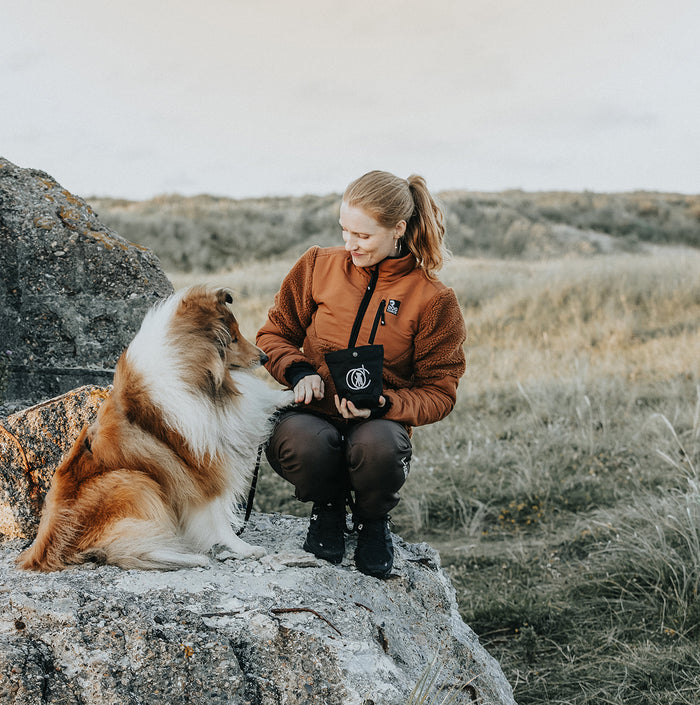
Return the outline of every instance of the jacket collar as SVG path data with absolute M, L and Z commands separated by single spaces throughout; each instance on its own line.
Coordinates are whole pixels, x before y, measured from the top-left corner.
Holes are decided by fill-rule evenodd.
M 379 276 L 380 280 L 389 281 L 397 279 L 407 274 L 416 268 L 416 261 L 414 256 L 410 252 L 402 257 L 392 258 L 387 258 L 372 267 L 359 267 L 353 264 L 349 253 L 347 256 L 347 266 L 349 270 L 357 272 L 364 278 L 369 279 L 375 266 L 379 268 Z

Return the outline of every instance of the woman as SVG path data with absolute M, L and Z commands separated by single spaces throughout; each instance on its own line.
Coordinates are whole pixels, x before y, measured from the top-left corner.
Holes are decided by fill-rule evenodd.
M 399 491 L 408 474 L 411 456 L 410 427 L 442 420 L 454 407 L 458 382 L 465 369 L 463 345 L 467 333 L 455 294 L 435 277 L 445 257 L 443 215 L 419 175 L 406 180 L 382 171 L 371 171 L 350 184 L 343 195 L 339 218 L 345 247 L 311 248 L 301 257 L 284 280 L 256 341 L 269 357 L 266 367 L 279 382 L 293 388 L 298 407 L 281 415 L 265 452 L 274 470 L 294 485 L 297 499 L 314 502 L 304 548 L 320 558 L 339 564 L 344 556 L 345 505 L 354 496 L 354 519 L 358 534 L 355 562 L 361 572 L 381 578 L 388 577 L 393 565 L 393 547 L 388 527 L 388 513 L 399 501 Z M 357 406 L 347 397 L 340 398 L 324 356 L 328 352 L 372 343 L 383 346 L 383 390 L 372 406 Z

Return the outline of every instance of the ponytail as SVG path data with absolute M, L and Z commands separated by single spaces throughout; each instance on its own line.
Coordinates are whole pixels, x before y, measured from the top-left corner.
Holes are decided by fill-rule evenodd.
M 428 190 L 424 177 L 412 175 L 407 180 L 414 204 L 414 210 L 410 219 L 407 223 L 407 231 L 405 237 L 407 247 L 417 260 L 419 266 L 424 269 L 428 278 L 435 279 L 437 273 L 442 267 L 449 254 L 444 244 L 445 229 L 443 213 Z
M 384 227 L 392 228 L 403 219 L 407 223 L 406 231 L 402 239 L 405 247 L 415 258 L 418 266 L 424 270 L 429 279 L 435 279 L 449 253 L 444 245 L 445 230 L 443 213 L 428 190 L 425 180 L 420 176 L 412 175 L 406 180 L 384 171 L 371 171 L 351 183 L 347 188 L 343 196 L 343 201 L 349 205 L 364 209 Z

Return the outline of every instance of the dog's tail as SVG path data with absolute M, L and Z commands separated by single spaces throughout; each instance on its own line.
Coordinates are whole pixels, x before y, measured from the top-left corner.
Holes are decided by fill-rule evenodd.
M 147 519 L 124 518 L 111 525 L 96 544 L 74 556 L 72 562 L 94 561 L 118 566 L 125 569 L 160 570 L 173 570 L 209 565 L 209 559 L 204 555 L 196 552 L 175 534 L 174 527 L 169 521 L 165 524 L 157 520 Z
M 80 475 L 94 470 L 94 464 L 86 456 L 90 455 L 86 442 L 88 427 L 84 426 L 79 436 L 57 469 L 52 478 L 50 488 L 45 498 L 37 535 L 32 545 L 18 556 L 16 562 L 19 567 L 27 570 L 54 571 L 66 567 L 65 555 L 70 554 L 80 532 L 80 527 L 72 510 L 70 496 L 74 494 L 73 485 Z
M 50 490 L 46 497 L 38 533 L 32 545 L 18 555 L 16 560 L 17 566 L 23 569 L 48 572 L 60 570 L 66 567 L 67 563 L 65 557 L 71 553 L 71 547 L 75 542 L 78 527 L 72 522 L 72 514 L 54 507 L 53 497 L 54 493 Z

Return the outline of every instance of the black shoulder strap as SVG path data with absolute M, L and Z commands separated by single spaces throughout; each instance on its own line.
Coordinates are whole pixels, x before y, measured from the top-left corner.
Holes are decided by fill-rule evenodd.
M 379 272 L 379 267 L 375 266 L 371 273 L 370 281 L 365 292 L 357 313 L 352 329 L 348 345 L 348 348 L 355 347 L 359 334 L 364 316 L 377 283 Z

